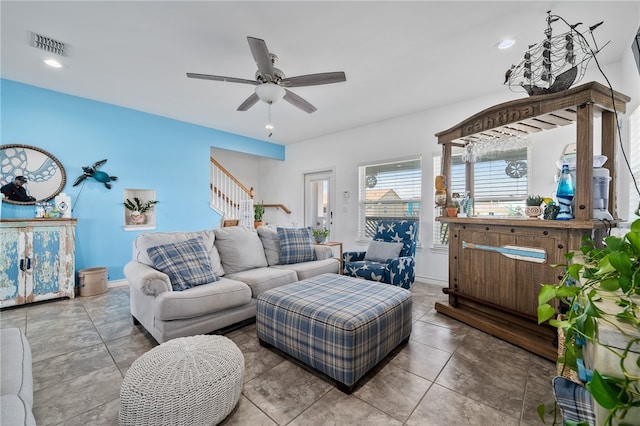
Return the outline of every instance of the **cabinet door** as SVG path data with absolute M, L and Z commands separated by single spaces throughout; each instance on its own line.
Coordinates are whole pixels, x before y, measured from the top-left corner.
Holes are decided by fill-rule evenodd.
M 66 253 L 70 250 L 67 239 L 68 228 L 64 226 L 50 227 L 33 227 L 29 234 L 31 258 L 31 268 L 27 273 L 26 285 L 28 302 L 69 295 L 69 285 L 73 289 L 73 277 L 69 275 L 67 264 L 70 260 Z
M 454 275 L 457 279 L 458 289 L 463 293 L 522 314 L 532 319 L 536 318 L 538 301 L 537 297 L 541 284 L 557 282 L 559 272 L 550 265 L 561 263 L 566 252 L 566 237 L 564 232 L 560 230 L 533 229 L 521 227 L 481 226 L 466 226 L 457 230 L 457 242 L 458 246 Z M 542 263 L 512 258 L 499 250 L 509 248 L 531 248 L 544 250 L 546 260 Z
M 5 228 L 0 230 L 0 307 L 17 305 L 25 303 L 25 297 L 26 293 L 24 275 L 20 268 L 21 259 L 24 261 L 25 239 L 25 234 L 18 228 Z

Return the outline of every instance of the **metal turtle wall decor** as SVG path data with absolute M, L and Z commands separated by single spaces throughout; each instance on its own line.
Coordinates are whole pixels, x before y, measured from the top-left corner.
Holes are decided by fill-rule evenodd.
M 95 163 L 91 166 L 82 167 L 83 175 L 79 176 L 75 181 L 73 185 L 74 187 L 81 183 L 87 178 L 92 178 L 99 182 L 104 183 L 105 187 L 111 190 L 111 181 L 115 181 L 118 179 L 116 176 L 112 176 L 105 172 L 97 170 L 99 168 L 107 162 L 107 159 L 104 159 Z

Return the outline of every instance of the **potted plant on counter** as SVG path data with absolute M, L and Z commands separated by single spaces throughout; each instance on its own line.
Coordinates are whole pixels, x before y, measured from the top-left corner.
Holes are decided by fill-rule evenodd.
M 329 230 L 323 227 L 322 229 L 314 229 L 313 228 L 312 233 L 316 242 L 316 243 L 320 244 L 324 243 L 329 235 Z
M 146 217 L 145 213 L 153 208 L 159 201 L 155 200 L 150 200 L 143 202 L 137 197 L 133 197 L 133 201 L 127 198 L 123 204 L 127 210 L 131 211 L 130 217 L 133 224 L 138 225 L 144 224 L 146 221 Z
M 541 206 L 544 201 L 544 197 L 537 195 L 528 195 L 526 202 L 525 213 L 530 219 L 537 219 L 544 212 Z

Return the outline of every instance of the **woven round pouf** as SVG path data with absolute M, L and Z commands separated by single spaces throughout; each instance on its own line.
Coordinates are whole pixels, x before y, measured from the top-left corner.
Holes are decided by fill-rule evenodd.
M 119 421 L 120 425 L 215 425 L 224 419 L 236 406 L 243 386 L 244 358 L 238 347 L 228 338 L 216 335 L 200 335 L 191 337 L 177 338 L 161 344 L 138 358 L 127 371 L 121 387 Z

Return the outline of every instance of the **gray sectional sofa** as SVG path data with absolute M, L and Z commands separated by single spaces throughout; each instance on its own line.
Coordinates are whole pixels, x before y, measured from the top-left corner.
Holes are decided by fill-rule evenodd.
M 305 249 L 307 257 L 312 249 L 313 260 L 290 263 L 297 258 L 289 251 L 282 258 L 283 248 L 295 248 L 296 244 L 306 245 L 306 239 L 291 240 L 282 235 L 289 231 L 299 234 L 301 230 L 285 230 L 270 226 L 264 226 L 257 229 L 242 227 L 228 227 L 192 232 L 144 233 L 139 235 L 134 242 L 132 261 L 125 265 L 124 272 L 130 286 L 131 315 L 160 343 L 175 338 L 212 332 L 255 317 L 257 296 L 264 291 L 324 273 L 339 273 L 339 264 L 329 247 L 312 245 L 310 239 Z M 171 268 L 180 275 L 187 269 L 189 279 L 205 283 L 184 289 L 177 281 L 185 278 L 173 276 Z M 165 265 L 158 260 L 163 259 L 173 264 L 161 271 Z M 197 261 L 194 265 L 194 257 L 206 266 L 203 271 Z
M 0 332 L 0 394 L 0 425 L 36 425 L 32 411 L 33 399 L 32 356 L 30 346 L 24 333 L 18 328 L 2 328 Z

